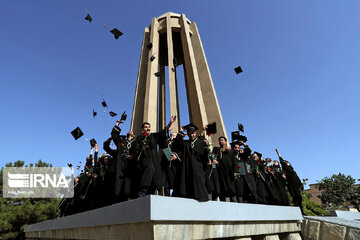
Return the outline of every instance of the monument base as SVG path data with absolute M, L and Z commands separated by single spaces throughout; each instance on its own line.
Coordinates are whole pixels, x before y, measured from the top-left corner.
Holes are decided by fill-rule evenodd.
M 212 239 L 221 238 L 246 239 L 283 239 L 300 240 L 301 223 L 303 219 L 299 207 L 289 207 L 212 201 L 206 202 L 200 202 L 190 199 L 156 196 L 153 195 L 85 212 L 26 226 L 25 231 L 26 239 L 148 239 Z

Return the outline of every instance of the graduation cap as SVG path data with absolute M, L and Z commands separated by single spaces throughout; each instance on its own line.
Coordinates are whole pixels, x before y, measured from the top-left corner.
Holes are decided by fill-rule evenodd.
M 74 138 L 76 140 L 80 138 L 80 137 L 84 135 L 80 128 L 78 127 L 74 129 L 71 133 L 71 134 Z
M 216 122 L 214 122 L 212 123 L 207 125 L 207 130 L 206 128 L 207 135 L 216 134 L 217 131 Z
M 231 132 L 231 134 L 232 142 L 239 141 L 240 132 L 238 131 L 233 131 L 235 132 Z
M 95 118 L 97 114 L 97 113 L 93 108 L 93 116 L 94 120 Z
M 262 156 L 262 154 L 255 151 L 255 152 L 252 153 L 255 154 L 259 157 L 260 160 Z
M 150 41 L 149 44 L 147 46 L 148 50 L 152 50 L 151 49 L 153 45 Z
M 92 148 L 95 147 L 96 142 L 97 143 L 95 139 L 94 138 L 90 140 L 90 144 Z
M 67 163 L 68 167 L 71 168 L 72 168 L 72 164 L 71 163 Z
M 242 124 L 240 123 L 238 123 L 238 129 L 240 132 L 244 132 L 244 128 Z
M 106 101 L 103 99 L 102 104 L 102 106 L 108 108 Z
M 240 72 L 243 72 L 242 68 L 239 66 L 235 68 L 234 67 L 234 71 L 236 72 L 236 74 L 242 73 Z
M 241 143 L 238 141 L 233 141 L 235 142 L 231 142 L 230 144 L 233 149 L 235 145 L 239 145 L 240 147 Z
M 127 115 L 125 110 L 121 116 L 120 122 L 121 121 L 125 121 L 127 119 Z
M 110 111 L 109 113 L 111 117 L 117 116 L 117 113 Z
M 247 142 L 247 137 L 242 135 L 239 135 L 239 136 L 238 140 L 244 142 L 244 143 Z
M 156 56 L 155 58 L 155 54 L 154 54 L 150 57 L 149 61 L 150 59 L 151 62 L 155 60 Z
M 199 129 L 198 128 L 198 127 L 192 123 L 189 124 L 185 126 L 184 127 L 187 132 L 194 132 Z
M 124 34 L 116 28 L 115 28 L 110 31 L 110 32 L 114 34 L 114 38 L 117 39 Z
M 161 75 L 161 73 L 159 72 L 157 72 L 153 74 L 157 77 L 160 77 Z
M 87 14 L 87 15 L 84 19 L 90 22 L 91 23 L 92 22 L 92 18 L 91 18 L 90 14 Z

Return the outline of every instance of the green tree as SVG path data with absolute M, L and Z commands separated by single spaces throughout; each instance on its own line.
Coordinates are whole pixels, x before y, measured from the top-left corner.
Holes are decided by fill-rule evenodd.
M 0 202 L 0 239 L 25 239 L 24 229 L 25 225 L 47 220 L 48 219 L 52 219 L 58 217 L 59 211 L 57 207 L 59 203 L 60 199 L 41 199 L 9 198 L 7 199 L 3 198 L 1 193 Z M 13 163 L 9 163 L 4 166 L 8 167 L 33 167 L 34 164 L 26 165 L 24 161 L 19 160 Z M 35 165 L 35 167 L 52 167 L 52 165 L 45 162 L 39 160 Z M 3 167 L 0 172 L 0 189 L 2 192 L 2 183 Z
M 319 197 L 324 205 L 325 205 L 329 208 L 334 209 L 341 207 L 345 203 L 350 202 L 352 197 L 354 196 L 355 186 L 354 188 L 355 183 L 355 179 L 350 176 L 346 176 L 341 173 L 337 174 L 334 174 L 330 177 L 326 177 L 322 179 L 322 180 L 318 182 L 317 188 L 323 192 L 319 196 Z
M 355 191 L 354 191 L 352 196 L 351 197 L 349 202 L 354 205 L 356 209 L 360 212 L 360 187 L 357 187 Z

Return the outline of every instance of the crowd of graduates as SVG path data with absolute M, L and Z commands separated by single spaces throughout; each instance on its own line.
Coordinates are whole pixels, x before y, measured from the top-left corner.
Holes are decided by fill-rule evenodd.
M 171 132 L 173 122 L 176 121 L 176 116 L 172 116 L 168 125 L 159 132 L 151 132 L 151 124 L 147 122 L 142 123 L 142 133 L 136 137 L 131 131 L 124 135 L 120 135 L 121 130 L 119 125 L 122 121 L 118 121 L 111 131 L 111 135 L 103 144 L 104 153 L 98 158 L 98 144 L 92 144 L 90 155 L 86 159 L 86 164 L 80 175 L 75 178 L 74 198 L 63 198 L 59 206 L 62 216 L 68 215 L 142 197 L 151 194 L 195 199 L 199 201 L 217 200 L 244 203 L 253 203 L 290 206 L 288 194 L 289 191 L 294 205 L 302 208 L 302 197 L 301 192 L 303 185 L 290 163 L 282 158 L 276 148 L 279 160 L 263 159 L 259 152 L 253 152 L 246 143 L 246 137 L 240 135 L 238 131 L 232 133 L 232 141 L 229 145 L 227 138 L 223 136 L 219 137 L 219 145 L 211 148 L 207 139 L 210 126 L 205 126 L 202 132 L 198 132 L 198 127 L 191 123 L 180 128 L 179 132 Z M 110 147 L 111 141 L 115 143 L 116 149 Z

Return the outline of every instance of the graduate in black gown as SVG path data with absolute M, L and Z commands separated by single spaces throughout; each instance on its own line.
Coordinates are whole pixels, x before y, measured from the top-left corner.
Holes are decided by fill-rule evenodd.
M 235 156 L 235 152 L 229 147 L 227 143 L 227 139 L 222 135 L 219 139 L 219 147 L 214 147 L 213 150 L 214 153 L 217 154 L 217 160 L 219 163 L 218 173 L 219 177 L 220 189 L 220 200 L 225 201 L 228 196 L 232 202 L 237 202 L 236 197 L 235 187 L 234 180 Z
M 166 141 L 166 145 L 165 145 L 161 147 L 163 150 L 167 148 L 171 151 L 172 155 L 171 153 L 172 158 L 168 159 L 165 155 L 166 154 L 162 154 L 162 166 L 164 170 L 164 180 L 166 184 L 165 187 L 165 196 L 170 196 L 170 189 L 174 189 L 174 185 L 179 185 L 180 180 L 181 164 L 182 154 L 181 147 L 177 141 L 176 140 L 177 133 L 176 132 L 172 132 L 169 139 Z
M 255 165 L 254 174 L 256 180 L 257 198 L 257 203 L 265 204 L 269 204 L 267 200 L 269 197 L 266 187 L 266 174 L 264 170 L 263 164 L 261 161 L 261 156 L 263 155 L 257 152 L 254 152 L 251 157 L 251 162 Z
M 163 143 L 168 137 L 168 130 L 176 119 L 176 116 L 172 116 L 168 125 L 162 130 L 158 132 L 151 133 L 151 127 L 150 123 L 146 122 L 142 123 L 142 134 L 136 137 L 135 142 L 135 156 L 137 160 L 140 173 L 140 188 L 138 196 L 143 197 L 149 194 L 153 194 L 156 188 L 160 193 L 164 185 L 159 155 L 157 149 L 158 145 Z
M 282 170 L 278 161 L 276 159 L 273 163 L 272 170 L 271 175 L 272 173 L 272 177 L 275 187 L 275 188 L 278 192 L 278 194 L 280 198 L 279 205 L 288 206 L 289 206 L 289 201 L 287 192 L 286 187 L 286 177 Z
M 181 145 L 182 153 L 180 178 L 180 182 L 174 185 L 173 196 L 178 197 L 192 198 L 201 201 L 207 201 L 208 197 L 207 190 L 205 184 L 205 180 L 206 170 L 209 162 L 208 155 L 208 149 L 204 140 L 203 139 L 199 139 L 196 133 L 197 128 L 194 124 L 190 123 L 184 127 L 182 127 L 175 140 L 180 147 Z M 184 129 L 186 129 L 189 140 L 184 140 Z
M 250 158 L 251 152 L 250 148 L 242 141 L 237 141 L 230 144 L 235 152 L 234 176 L 235 180 L 235 190 L 236 194 L 237 202 L 241 203 L 243 202 L 248 203 L 246 202 L 251 202 L 256 203 L 256 183 L 251 172 L 251 165 L 250 167 L 246 159 Z
M 293 202 L 295 206 L 299 206 L 303 214 L 302 198 L 302 196 L 301 192 L 303 189 L 303 185 L 300 179 L 290 163 L 282 158 L 278 150 L 279 149 L 275 149 L 278 155 L 282 169 L 285 174 L 286 177 L 288 190 L 293 199 Z

